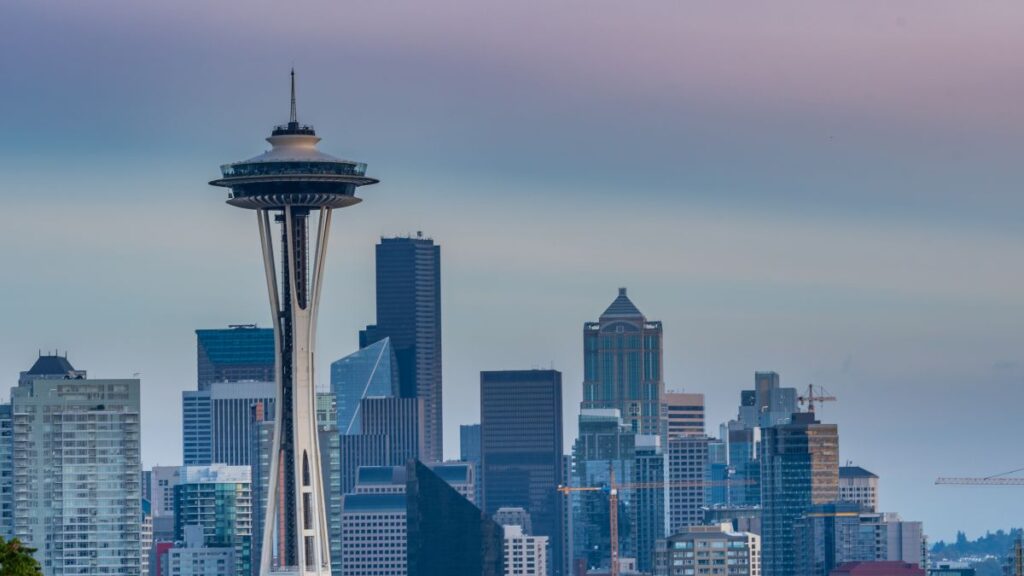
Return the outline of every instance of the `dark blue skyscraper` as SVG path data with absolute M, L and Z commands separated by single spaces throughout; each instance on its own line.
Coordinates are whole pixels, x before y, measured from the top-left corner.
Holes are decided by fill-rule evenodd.
M 259 328 L 254 325 L 233 325 L 225 329 L 196 329 L 197 345 L 197 381 L 199 390 L 206 390 L 214 382 L 253 380 L 268 382 L 274 382 L 275 357 L 273 329 L 267 328 Z
M 562 481 L 562 390 L 561 373 L 553 370 L 507 371 L 481 372 L 481 453 L 484 485 L 482 509 L 491 516 L 501 507 L 522 507 L 530 513 L 534 535 L 549 537 L 552 574 L 562 574 L 562 498 L 555 489 Z
M 476 482 L 475 491 L 475 500 L 477 504 L 482 504 L 482 480 L 481 457 L 481 429 L 480 424 L 460 425 L 460 460 L 466 462 L 472 463 L 475 469 L 475 478 Z
M 442 376 L 440 247 L 431 240 L 419 234 L 415 237 L 382 238 L 376 249 L 376 324 L 369 326 L 360 333 L 360 347 L 365 347 L 388 336 L 398 362 L 400 396 L 408 398 L 417 397 L 423 400 L 424 453 L 419 456 L 423 461 L 441 461 L 443 457 L 442 408 Z

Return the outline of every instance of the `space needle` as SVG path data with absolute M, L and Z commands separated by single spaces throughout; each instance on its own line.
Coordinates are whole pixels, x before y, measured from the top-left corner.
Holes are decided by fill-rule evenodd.
M 331 572 L 325 500 L 315 414 L 314 355 L 316 326 L 332 211 L 361 202 L 354 194 L 358 187 L 379 182 L 366 176 L 366 164 L 333 157 L 317 150 L 318 138 L 312 126 L 298 123 L 295 96 L 295 74 L 291 71 L 291 110 L 288 124 L 276 126 L 267 140 L 272 149 L 250 159 L 221 166 L 222 178 L 209 182 L 214 186 L 230 188 L 227 204 L 256 212 L 275 335 L 277 396 L 267 503 L 261 544 L 260 575 L 328 576 Z M 309 250 L 310 218 L 315 212 L 317 223 L 312 258 Z

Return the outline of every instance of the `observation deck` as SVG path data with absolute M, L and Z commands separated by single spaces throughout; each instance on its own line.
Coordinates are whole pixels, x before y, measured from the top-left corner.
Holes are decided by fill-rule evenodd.
M 289 206 L 309 208 L 342 208 L 362 201 L 355 195 L 355 189 L 360 186 L 375 184 L 378 180 L 366 176 L 366 164 L 334 157 L 319 151 L 316 146 L 320 140 L 311 126 L 292 121 L 285 125 L 276 126 L 268 140 L 272 149 L 250 159 L 221 166 L 222 178 L 211 181 L 210 185 L 231 188 L 227 203 L 238 207 L 252 209 L 279 209 Z

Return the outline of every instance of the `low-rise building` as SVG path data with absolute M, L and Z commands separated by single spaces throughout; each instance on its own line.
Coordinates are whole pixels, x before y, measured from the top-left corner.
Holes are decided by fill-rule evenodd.
M 716 526 L 691 526 L 674 535 L 659 541 L 655 556 L 655 576 L 693 576 L 697 575 L 732 576 L 760 576 L 760 536 L 747 532 L 733 532 L 729 523 Z

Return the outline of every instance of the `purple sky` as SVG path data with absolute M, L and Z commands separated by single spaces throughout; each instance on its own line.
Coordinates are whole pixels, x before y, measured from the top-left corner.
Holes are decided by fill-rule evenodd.
M 373 244 L 380 235 L 424 230 L 443 245 L 447 454 L 457 455 L 457 425 L 475 421 L 479 370 L 553 365 L 565 373 L 567 434 L 571 434 L 580 395 L 582 322 L 596 318 L 623 284 L 647 316 L 665 322 L 668 386 L 706 393 L 711 425 L 731 417 L 755 370 L 778 370 L 787 385 L 823 384 L 841 399 L 821 412 L 840 425 L 842 455 L 882 476 L 882 509 L 923 521 L 932 539 L 1018 525 L 1024 506 L 1013 488 L 939 489 L 930 482 L 937 475 L 985 475 L 1023 466 L 1018 407 L 1024 399 L 1024 243 L 1020 152 L 1024 134 L 1024 6 L 1017 2 L 907 1 L 729 3 L 725 2 L 278 2 L 9 1 L 0 10 L 0 109 L 6 113 L 0 145 L 0 192 L 6 201 L 0 265 L 6 272 L 0 307 L 0 366 L 12 385 L 40 348 L 68 348 L 72 362 L 96 376 L 143 376 L 146 465 L 180 461 L 179 391 L 194 386 L 194 328 L 268 319 L 253 215 L 223 205 L 223 191 L 206 186 L 221 163 L 258 154 L 271 125 L 287 119 L 287 68 L 299 70 L 299 118 L 315 124 L 328 152 L 368 162 L 381 184 L 365 191 L 366 202 L 341 214 L 332 243 L 319 345 L 322 365 L 355 349 L 357 329 L 373 321 Z

